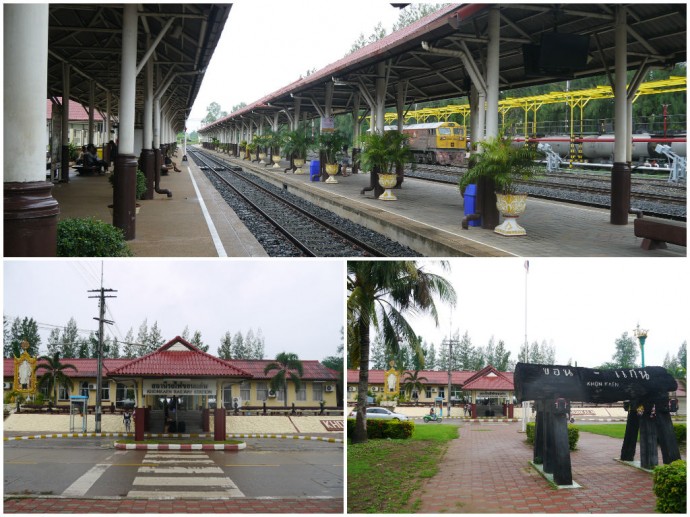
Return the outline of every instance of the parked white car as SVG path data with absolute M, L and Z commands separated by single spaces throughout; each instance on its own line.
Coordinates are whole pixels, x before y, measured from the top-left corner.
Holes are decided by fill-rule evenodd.
M 378 407 L 366 407 L 366 417 L 369 418 L 390 419 L 393 420 L 404 421 L 410 419 L 405 415 L 401 414 L 392 412 L 386 408 Z M 356 417 L 356 411 L 352 411 L 349 416 L 353 418 Z

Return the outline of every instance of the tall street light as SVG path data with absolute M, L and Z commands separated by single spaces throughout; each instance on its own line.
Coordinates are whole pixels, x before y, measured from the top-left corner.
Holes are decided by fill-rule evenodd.
M 646 339 L 648 334 L 648 330 L 640 328 L 639 323 L 638 323 L 637 328 L 634 330 L 634 334 L 637 338 L 639 342 L 641 350 L 641 363 L 643 369 L 645 366 L 644 351 L 644 347 Z

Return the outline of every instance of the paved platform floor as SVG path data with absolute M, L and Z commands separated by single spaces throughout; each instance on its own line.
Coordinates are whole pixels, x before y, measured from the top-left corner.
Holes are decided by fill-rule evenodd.
M 527 229 L 527 236 L 505 237 L 477 227 L 463 230 L 460 223 L 463 216 L 463 200 L 455 186 L 406 179 L 401 189 L 393 191 L 399 200 L 387 202 L 374 199 L 373 193 L 359 194 L 370 182 L 368 174 L 337 176 L 338 183 L 311 182 L 308 175 L 295 175 L 222 155 L 228 161 L 256 171 L 264 178 L 293 193 L 327 207 L 344 216 L 409 246 L 425 256 L 451 256 L 686 257 L 686 248 L 671 245 L 665 250 L 644 251 L 640 248 L 641 240 L 634 236 L 631 215 L 630 224 L 622 226 L 610 225 L 609 211 L 529 198 L 527 211 L 519 223 Z M 214 257 L 218 256 L 261 257 L 267 254 L 192 161 L 182 162 L 179 150 L 175 160 L 183 171 L 162 177 L 161 188 L 172 190 L 173 198 L 156 193 L 153 200 L 140 201 L 141 209 L 136 222 L 136 238 L 128 243 L 137 257 Z M 93 216 L 108 222 L 113 221 L 106 206 L 112 202 L 112 189 L 106 176 L 84 177 L 73 175 L 69 183 L 56 185 L 52 192 L 60 205 L 60 218 Z M 212 230 L 206 219 L 212 220 Z
M 613 460 L 620 455 L 621 440 L 581 431 L 577 450 L 571 453 L 573 481 L 582 487 L 575 489 L 555 489 L 528 463 L 532 458 L 532 449 L 524 442 L 525 435 L 519 432 L 521 424 L 509 424 L 461 425 L 459 429 L 459 439 L 451 441 L 437 474 L 426 481 L 418 495 L 421 499 L 419 513 L 654 513 L 656 501 L 651 474 Z

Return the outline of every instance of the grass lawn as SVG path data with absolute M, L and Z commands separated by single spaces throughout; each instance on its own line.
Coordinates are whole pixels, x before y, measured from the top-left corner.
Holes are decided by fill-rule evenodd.
M 624 439 L 626 424 L 622 423 L 618 424 L 610 424 L 580 425 L 576 426 L 580 432 L 588 432 L 607 436 L 620 439 Z
M 363 444 L 348 444 L 347 450 L 348 460 L 348 513 L 380 513 L 415 512 L 415 504 L 410 502 L 411 495 L 420 488 L 423 480 L 434 476 L 438 470 L 438 463 L 444 455 L 449 441 L 458 437 L 458 428 L 454 425 L 437 424 L 416 426 L 412 438 L 405 440 L 371 440 Z

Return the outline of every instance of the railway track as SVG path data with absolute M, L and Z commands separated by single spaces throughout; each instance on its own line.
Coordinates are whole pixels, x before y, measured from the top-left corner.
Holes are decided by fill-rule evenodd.
M 610 208 L 610 175 L 591 173 L 550 173 L 528 181 L 517 182 L 525 187 L 526 192 L 532 196 L 552 200 L 563 201 L 603 208 Z M 647 215 L 678 220 L 687 220 L 687 192 L 686 185 L 670 184 L 665 179 L 651 178 L 633 178 L 631 182 L 631 203 L 633 208 L 640 209 Z M 433 181 L 452 184 L 457 184 L 464 171 L 461 167 L 425 166 L 416 166 L 416 170 L 406 169 L 405 176 L 428 181 Z
M 252 232 L 270 256 L 279 257 L 303 256 L 308 257 L 360 256 L 365 257 L 405 256 L 417 256 L 417 253 L 365 228 L 339 217 L 324 209 L 290 194 L 233 165 L 202 151 L 188 149 L 188 154 L 207 176 L 243 222 Z

